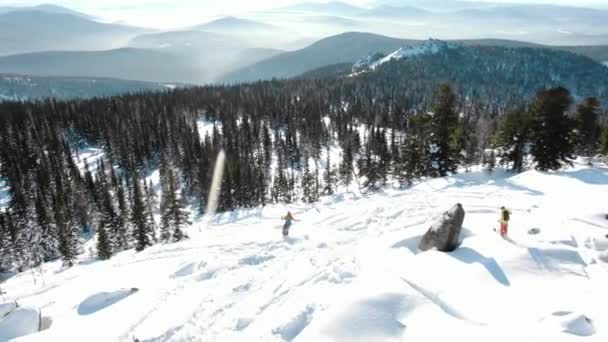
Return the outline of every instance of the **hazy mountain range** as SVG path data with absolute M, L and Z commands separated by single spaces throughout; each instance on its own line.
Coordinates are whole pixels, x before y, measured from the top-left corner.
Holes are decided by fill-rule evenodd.
M 386 53 L 415 44 L 430 37 L 460 42 L 465 45 L 484 45 L 547 48 L 565 50 L 585 55 L 601 63 L 608 60 L 608 11 L 588 8 L 544 5 L 500 5 L 488 3 L 439 0 L 420 0 L 398 1 L 382 0 L 366 8 L 339 2 L 320 3 L 308 2 L 269 11 L 250 13 L 242 17 L 229 16 L 169 31 L 102 22 L 96 17 L 54 5 L 43 5 L 32 7 L 0 7 L 0 73 L 62 77 L 112 78 L 157 82 L 176 82 L 197 83 L 250 81 L 275 77 L 292 77 L 334 64 L 348 65 L 363 57 L 376 52 Z M 553 43 L 549 47 L 540 43 Z
M 43 6 L 30 9 L 11 11 L 0 14 L 0 55 L 4 55 L 51 50 L 102 50 L 124 46 L 133 36 L 143 33 L 145 29 L 138 28 L 122 25 L 108 24 L 95 21 L 85 15 L 75 14 L 68 10 L 62 11 L 55 7 L 47 7 Z

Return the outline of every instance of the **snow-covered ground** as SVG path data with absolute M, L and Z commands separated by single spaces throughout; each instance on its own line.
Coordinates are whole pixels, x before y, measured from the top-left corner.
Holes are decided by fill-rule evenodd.
M 608 302 L 605 295 L 608 282 L 608 221 L 604 216 L 608 211 L 608 168 L 577 165 L 572 169 L 548 174 L 530 171 L 515 176 L 497 169 L 493 175 L 480 171 L 424 182 L 406 190 L 389 190 L 369 196 L 350 193 L 331 197 L 313 205 L 272 206 L 217 215 L 208 226 L 198 223 L 188 231 L 192 239 L 176 244 L 154 246 L 142 252 L 126 251 L 104 262 L 84 258 L 75 267 L 64 270 L 58 262 L 44 265 L 42 269 L 19 274 L 2 284 L 4 302 L 16 301 L 23 307 L 40 307 L 47 330 L 25 337 L 22 341 L 117 341 L 281 341 L 433 341 L 447 338 L 501 341 L 608 341 Z M 462 246 L 452 253 L 416 252 L 418 240 L 437 216 L 459 201 L 466 211 Z M 513 210 L 510 232 L 513 243 L 502 239 L 494 231 L 502 204 Z M 296 218 L 289 241 L 282 241 L 280 216 L 290 209 Z M 541 231 L 537 234 L 528 234 L 531 227 Z

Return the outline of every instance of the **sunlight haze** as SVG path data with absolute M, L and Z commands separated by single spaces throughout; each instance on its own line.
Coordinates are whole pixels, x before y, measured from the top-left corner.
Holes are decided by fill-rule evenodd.
M 330 2 L 332 1 L 272 0 L 257 1 L 241 0 L 212 1 L 208 0 L 131 0 L 127 1 L 119 0 L 90 1 L 80 0 L 19 0 L 0 0 L 0 6 L 28 6 L 44 4 L 52 4 L 63 6 L 97 16 L 101 19 L 110 22 L 119 22 L 137 26 L 156 28 L 178 28 L 201 23 L 220 16 L 229 15 L 240 15 L 248 13 L 269 10 L 300 3 Z M 518 0 L 482 0 L 478 2 L 513 4 L 541 4 L 579 6 L 587 6 L 597 8 L 608 8 L 608 3 L 604 0 L 538 0 L 534 1 Z M 383 1 L 373 0 L 346 0 L 341 2 L 353 5 L 370 7 L 384 2 Z M 385 1 L 394 5 L 414 5 L 424 3 L 419 0 L 409 1 Z M 445 0 L 449 2 L 457 2 L 454 0 Z

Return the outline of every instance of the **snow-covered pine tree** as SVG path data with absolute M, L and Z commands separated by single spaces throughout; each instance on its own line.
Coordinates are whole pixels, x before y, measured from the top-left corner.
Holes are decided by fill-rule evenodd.
M 600 154 L 605 157 L 608 157 L 608 125 L 607 127 L 603 127 L 600 136 L 599 146 L 598 150 L 599 154 Z
M 532 131 L 533 141 L 531 149 L 531 153 L 534 157 L 537 169 L 543 171 L 560 169 L 563 164 L 571 164 L 575 145 L 575 138 L 574 134 L 575 122 L 566 115 L 566 112 L 572 104 L 572 98 L 569 91 L 562 87 L 558 87 L 538 92 L 531 106 L 532 120 Z
M 591 159 L 597 151 L 599 142 L 600 132 L 600 127 L 598 121 L 599 116 L 601 112 L 601 105 L 598 99 L 594 97 L 589 97 L 577 106 L 577 115 L 579 135 L 577 151 L 580 155 L 588 158 L 589 163 L 591 163 Z
M 33 205 L 34 201 L 28 184 L 23 184 L 23 186 L 12 189 L 12 195 L 10 204 L 10 208 L 13 215 L 13 245 L 14 261 L 19 272 L 29 269 L 35 263 L 34 254 L 39 252 L 32 247 L 39 246 L 40 241 L 39 231 L 36 226 L 36 219 Z
M 110 259 L 112 255 L 112 251 L 111 244 L 108 238 L 104 221 L 102 220 L 99 225 L 97 232 L 97 246 L 96 244 L 97 254 L 99 259 L 104 260 Z
M 403 140 L 401 147 L 401 152 L 400 171 L 398 178 L 400 185 L 404 187 L 412 185 L 413 180 L 424 175 L 425 171 L 424 152 L 424 148 L 418 137 L 412 134 L 408 134 Z
M 153 244 L 153 232 L 149 224 L 147 210 L 146 208 L 144 195 L 142 192 L 137 174 L 133 177 L 132 184 L 133 192 L 132 197 L 131 218 L 131 222 L 133 226 L 133 238 L 136 250 L 141 251 Z
M 131 230 L 130 217 L 131 215 L 125 190 L 122 180 L 119 178 L 116 190 L 116 196 L 118 204 L 118 210 L 116 218 L 116 223 L 112 225 L 111 230 L 108 231 L 115 252 L 121 251 L 129 248 L 129 238 L 131 234 Z
M 65 197 L 61 195 L 62 192 L 58 189 L 53 201 L 54 221 L 57 226 L 58 234 L 59 250 L 64 266 L 71 267 L 76 259 L 78 252 L 78 236 L 74 235 L 72 223 L 70 219 L 69 206 L 66 202 Z
M 401 161 L 400 154 L 400 142 L 397 138 L 396 130 L 391 128 L 390 150 L 391 162 L 390 168 L 393 175 L 397 175 L 399 172 L 396 170 L 400 168 Z
M 40 262 L 47 262 L 56 259 L 59 255 L 59 246 L 57 228 L 53 221 L 53 218 L 49 211 L 50 206 L 45 195 L 40 190 L 36 197 L 35 209 L 36 213 L 37 226 L 39 227 L 41 235 L 39 246 L 39 251 L 40 255 L 36 257 L 41 259 Z
M 375 140 L 373 144 L 374 151 L 377 156 L 378 165 L 377 164 L 381 185 L 386 185 L 391 166 L 391 161 L 392 159 L 386 137 L 386 129 L 377 129 L 376 131 Z
M 120 222 L 119 215 L 116 211 L 111 195 L 107 187 L 103 192 L 103 198 L 99 225 L 104 227 L 104 237 L 107 241 L 108 247 L 107 251 L 111 254 L 114 251 L 120 251 L 117 247 L 121 242 L 122 237 L 124 233 L 121 231 L 125 228 L 119 225 L 122 223 Z
M 291 202 L 289 196 L 289 181 L 285 175 L 285 171 L 281 168 L 279 168 L 274 178 L 273 189 L 273 197 L 275 198 L 275 202 L 278 203 L 282 202 L 289 203 Z
M 528 154 L 528 146 L 531 142 L 532 128 L 532 118 L 529 112 L 522 108 L 507 113 L 500 123 L 494 139 L 495 145 L 499 148 L 500 152 L 498 156 L 502 165 L 508 165 L 512 171 L 519 173 L 523 171 L 525 159 Z
M 341 183 L 346 186 L 347 192 L 350 185 L 353 181 L 354 175 L 353 176 L 354 171 L 353 166 L 353 154 L 351 144 L 347 143 L 342 153 L 342 158 L 341 162 L 339 166 L 339 178 Z
M 471 167 L 480 161 L 479 143 L 478 135 L 476 131 L 476 127 L 470 116 L 466 115 L 464 120 L 458 125 L 459 134 L 456 134 L 457 138 L 456 144 L 457 150 L 461 156 L 460 160 L 464 166 L 467 172 L 471 172 Z
M 446 176 L 450 173 L 456 172 L 460 159 L 458 146 L 455 146 L 458 123 L 458 117 L 455 111 L 456 100 L 456 96 L 452 88 L 449 84 L 444 83 L 439 85 L 435 91 L 434 99 L 435 103 L 434 112 L 431 119 L 430 124 L 433 148 L 431 156 L 432 160 L 432 166 L 434 175 L 442 177 Z
M 8 272 L 8 271 L 12 270 L 13 265 L 12 261 L 13 257 L 12 244 L 12 240 L 9 222 L 9 213 L 0 210 L 0 273 Z
M 378 190 L 382 181 L 382 175 L 380 169 L 380 164 L 379 157 L 374 153 L 377 149 L 375 145 L 376 143 L 376 128 L 372 127 L 368 135 L 368 137 L 364 147 L 363 155 L 358 161 L 360 173 L 366 178 L 363 183 L 363 187 L 372 192 Z
M 310 169 L 309 157 L 305 152 L 304 157 L 304 166 L 303 173 L 301 178 L 302 200 L 307 203 L 313 203 L 318 199 L 318 195 L 315 191 L 315 182 L 314 175 Z
M 144 182 L 146 200 L 146 204 L 148 213 L 148 220 L 153 232 L 154 241 L 156 242 L 156 237 L 157 225 L 154 216 L 157 210 L 158 203 L 158 199 L 153 187 L 151 179 L 147 184 Z
M 486 154 L 486 151 L 484 151 L 484 157 L 485 161 L 484 166 L 485 164 L 485 169 L 488 173 L 492 174 L 496 166 L 496 154 L 494 150 L 495 149 L 490 149 L 489 153 Z
M 324 188 L 323 193 L 326 195 L 331 195 L 334 193 L 336 181 L 335 171 L 332 167 L 330 157 L 330 150 L 328 146 L 326 150 L 327 155 L 326 160 L 326 166 L 323 174 Z
M 191 223 L 184 199 L 179 193 L 179 186 L 177 178 L 173 169 L 168 169 L 166 173 L 167 178 L 165 181 L 167 188 L 162 194 L 163 211 L 162 216 L 162 227 L 161 240 L 166 242 L 171 241 L 179 241 L 188 237 L 184 232 L 183 228 Z

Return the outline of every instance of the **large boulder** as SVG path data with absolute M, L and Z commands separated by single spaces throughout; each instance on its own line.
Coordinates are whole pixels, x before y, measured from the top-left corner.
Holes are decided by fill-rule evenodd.
M 465 215 L 465 211 L 460 203 L 458 203 L 449 210 L 444 213 L 429 229 L 425 234 L 419 244 L 419 250 L 423 251 L 427 251 L 434 248 L 440 251 L 446 252 L 450 252 L 458 247 L 460 234 Z

